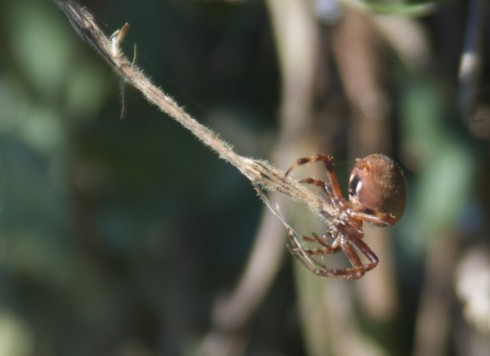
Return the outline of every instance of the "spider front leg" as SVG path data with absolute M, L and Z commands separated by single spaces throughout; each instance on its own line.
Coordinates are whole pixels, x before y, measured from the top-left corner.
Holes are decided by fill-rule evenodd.
M 346 205 L 347 205 L 345 200 L 342 196 L 338 197 L 335 194 L 331 184 L 314 178 L 305 178 L 300 180 L 300 184 L 301 183 L 317 186 L 321 188 L 326 194 L 334 208 L 338 210 L 345 209 Z
M 306 164 L 318 162 L 323 162 L 326 168 L 326 172 L 329 183 L 325 182 L 315 179 L 311 178 L 307 178 L 302 180 L 304 183 L 316 185 L 321 187 L 330 197 L 334 197 L 336 201 L 341 202 L 345 201 L 341 192 L 340 186 L 337 179 L 334 169 L 333 161 L 333 157 L 328 155 L 318 154 L 313 156 L 300 158 L 286 171 L 285 176 L 289 175 L 290 172 L 300 166 Z

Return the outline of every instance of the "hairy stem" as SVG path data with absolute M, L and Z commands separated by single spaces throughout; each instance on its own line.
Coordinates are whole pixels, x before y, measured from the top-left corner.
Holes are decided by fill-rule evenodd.
M 56 5 L 63 11 L 78 34 L 86 41 L 91 44 L 121 78 L 141 92 L 147 100 L 174 119 L 191 132 L 202 142 L 218 154 L 222 158 L 237 168 L 243 175 L 247 177 L 254 186 L 269 191 L 278 191 L 306 205 L 313 211 L 324 217 L 333 214 L 332 207 L 317 197 L 310 191 L 295 180 L 285 177 L 283 172 L 275 168 L 265 161 L 244 157 L 236 153 L 231 146 L 220 138 L 217 134 L 194 119 L 169 96 L 151 82 L 149 78 L 120 52 L 118 45 L 123 36 L 116 34 L 109 38 L 104 34 L 95 22 L 89 11 L 75 2 L 68 0 L 53 0 Z M 120 31 L 126 31 L 128 25 L 124 25 Z

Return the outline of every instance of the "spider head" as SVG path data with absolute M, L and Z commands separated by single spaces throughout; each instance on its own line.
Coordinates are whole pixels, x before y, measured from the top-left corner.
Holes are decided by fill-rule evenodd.
M 406 195 L 404 178 L 401 169 L 392 159 L 380 154 L 373 154 L 357 160 L 349 179 L 349 199 L 354 209 L 361 211 L 365 211 L 384 214 L 389 214 L 397 220 L 402 216 L 405 206 Z

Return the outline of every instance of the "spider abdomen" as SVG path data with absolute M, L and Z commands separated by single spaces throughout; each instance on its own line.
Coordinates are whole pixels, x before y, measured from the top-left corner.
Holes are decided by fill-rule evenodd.
M 402 216 L 405 206 L 406 197 L 405 184 L 402 172 L 400 168 L 393 160 L 386 156 L 379 154 L 371 154 L 361 159 L 357 159 L 349 179 L 349 199 L 356 209 L 370 211 L 383 214 L 389 214 L 397 220 Z

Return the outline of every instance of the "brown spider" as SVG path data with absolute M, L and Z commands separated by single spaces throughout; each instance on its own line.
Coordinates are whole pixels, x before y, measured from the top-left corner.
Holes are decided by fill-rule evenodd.
M 321 199 L 327 199 L 329 203 L 335 209 L 335 214 L 322 213 L 330 223 L 325 234 L 321 236 L 315 235 L 300 237 L 306 242 L 312 244 L 314 248 L 306 248 L 296 239 L 292 230 L 289 231 L 289 250 L 300 262 L 312 272 L 318 275 L 343 279 L 359 279 L 368 271 L 376 267 L 378 263 L 377 256 L 362 239 L 364 234 L 362 227 L 364 221 L 383 226 L 394 225 L 403 213 L 405 205 L 405 185 L 402 172 L 392 159 L 380 154 L 373 154 L 361 159 L 357 159 L 349 179 L 348 190 L 349 200 L 345 199 L 341 192 L 334 169 L 332 156 L 318 154 L 313 156 L 298 159 L 286 172 L 286 176 L 295 168 L 308 163 L 323 162 L 326 168 L 327 182 L 313 178 L 302 178 L 299 182 L 320 187 L 326 195 Z M 342 251 L 353 266 L 346 268 L 332 268 L 326 265 L 323 259 L 325 255 Z M 369 262 L 364 264 L 358 252 L 365 256 Z

